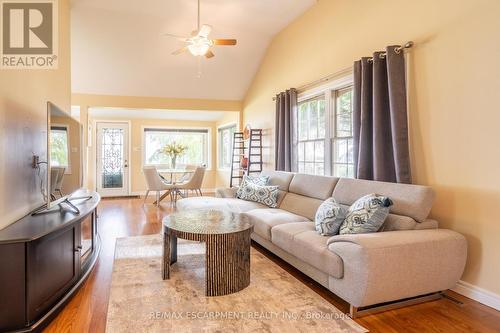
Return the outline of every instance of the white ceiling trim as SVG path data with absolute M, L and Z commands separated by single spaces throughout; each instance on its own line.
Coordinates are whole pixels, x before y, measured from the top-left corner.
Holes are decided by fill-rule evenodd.
M 175 110 L 153 109 L 139 109 L 117 108 L 90 108 L 89 113 L 92 117 L 99 118 L 105 118 L 112 119 L 116 118 L 125 119 L 144 119 L 167 120 L 201 121 L 209 121 L 211 122 L 221 120 L 229 111 L 216 111 L 194 110 Z

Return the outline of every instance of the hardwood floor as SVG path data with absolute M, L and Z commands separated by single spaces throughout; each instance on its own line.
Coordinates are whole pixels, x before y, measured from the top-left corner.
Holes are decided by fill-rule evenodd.
M 102 242 L 102 249 L 97 263 L 92 273 L 82 287 L 61 312 L 43 332 L 89 332 L 96 333 L 105 331 L 106 317 L 114 253 L 115 239 L 121 237 L 152 234 L 160 232 L 162 218 L 173 211 L 168 202 L 164 202 L 159 209 L 151 204 L 142 205 L 142 199 L 129 198 L 125 199 L 104 199 L 99 208 L 99 231 Z M 449 295 L 463 302 L 461 306 L 448 299 L 443 299 L 355 319 L 357 322 L 373 332 L 500 332 L 500 312 L 457 294 L 449 291 Z M 348 312 L 348 307 L 346 303 L 312 280 L 275 256 L 256 244 L 256 248 L 324 298 L 343 311 Z

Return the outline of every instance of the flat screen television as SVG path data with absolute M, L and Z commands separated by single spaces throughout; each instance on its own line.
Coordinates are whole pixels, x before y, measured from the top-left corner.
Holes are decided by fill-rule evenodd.
M 47 178 L 45 187 L 46 193 L 45 193 L 48 211 L 53 207 L 65 203 L 77 214 L 78 210 L 68 199 L 77 199 L 71 196 L 83 186 L 83 153 L 82 155 L 83 141 L 82 135 L 83 129 L 80 122 L 51 102 L 47 102 L 47 141 L 48 145 L 47 150 Z

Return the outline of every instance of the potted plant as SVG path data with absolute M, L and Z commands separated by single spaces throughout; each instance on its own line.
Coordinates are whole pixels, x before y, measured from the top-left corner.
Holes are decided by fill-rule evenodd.
M 187 147 L 181 144 L 176 144 L 178 143 L 174 142 L 164 146 L 161 151 L 165 154 L 169 156 L 171 159 L 171 168 L 174 169 L 176 168 L 176 162 L 178 157 L 183 155 L 187 149 Z

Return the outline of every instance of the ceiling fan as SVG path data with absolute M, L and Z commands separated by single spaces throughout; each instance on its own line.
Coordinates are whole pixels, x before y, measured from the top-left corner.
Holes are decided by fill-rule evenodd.
M 173 52 L 172 55 L 177 55 L 188 51 L 194 56 L 204 56 L 207 58 L 211 58 L 215 56 L 212 51 L 212 47 L 216 45 L 227 46 L 231 46 L 236 45 L 237 41 L 236 39 L 209 39 L 208 36 L 213 28 L 209 25 L 203 24 L 200 28 L 200 0 L 198 1 L 197 30 L 193 31 L 192 32 L 190 37 L 184 37 L 173 34 L 166 33 L 164 36 L 173 37 L 178 39 L 186 43 L 186 45 L 180 49 Z

